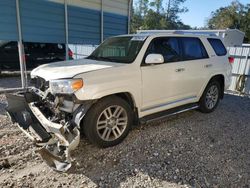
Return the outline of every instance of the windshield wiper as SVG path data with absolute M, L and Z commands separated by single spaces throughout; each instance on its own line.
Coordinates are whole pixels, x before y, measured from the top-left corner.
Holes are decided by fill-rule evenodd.
M 116 61 L 114 59 L 107 57 L 100 56 L 100 57 L 97 58 L 101 60 L 102 60 L 106 61 L 105 60 L 113 62 L 114 61 Z
M 87 59 L 91 59 L 96 60 L 98 58 L 95 56 L 91 55 L 86 58 Z
M 115 60 L 111 58 L 107 57 L 99 56 L 99 57 L 91 55 L 86 58 L 88 59 L 98 60 L 109 61 L 114 62 Z

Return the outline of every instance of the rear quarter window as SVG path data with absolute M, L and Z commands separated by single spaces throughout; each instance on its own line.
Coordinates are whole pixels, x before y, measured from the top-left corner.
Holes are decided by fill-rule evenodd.
M 214 50 L 217 56 L 223 56 L 227 54 L 227 51 L 221 40 L 219 39 L 208 38 L 208 40 L 210 44 Z

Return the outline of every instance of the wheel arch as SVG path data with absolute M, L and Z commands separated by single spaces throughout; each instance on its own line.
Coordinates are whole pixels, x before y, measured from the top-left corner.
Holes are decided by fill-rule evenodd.
M 213 81 L 217 81 L 221 84 L 220 85 L 222 92 L 220 93 L 220 97 L 222 100 L 224 96 L 225 82 L 225 76 L 222 74 L 216 74 L 212 76 L 211 77 L 204 86 L 201 93 L 200 92 L 200 97 L 201 97 L 207 86 L 207 85 Z
M 131 108 L 133 112 L 134 117 L 133 118 L 133 122 L 136 124 L 138 124 L 138 109 L 134 96 L 129 92 L 118 92 L 116 93 L 105 95 L 94 100 L 94 101 L 90 107 L 86 112 L 86 114 L 93 105 L 94 104 L 99 102 L 97 101 L 99 101 L 105 98 L 115 96 L 120 98 L 127 102 Z M 82 122 L 84 118 L 80 121 Z M 81 125 L 82 127 L 82 124 Z
M 118 92 L 120 93 L 115 93 L 104 97 L 112 96 L 116 96 L 124 100 L 128 103 L 131 108 L 133 112 L 134 118 L 133 116 L 133 121 L 136 125 L 138 122 L 138 110 L 135 100 L 134 96 L 129 92 Z
M 222 74 L 216 74 L 218 75 L 214 75 L 210 80 L 209 83 L 213 81 L 218 81 L 220 85 L 221 89 L 220 98 L 223 99 L 224 95 L 225 81 L 225 76 Z

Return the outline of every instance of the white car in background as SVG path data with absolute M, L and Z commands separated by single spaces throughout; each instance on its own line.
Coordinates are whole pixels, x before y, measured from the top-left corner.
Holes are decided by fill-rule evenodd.
M 9 105 L 7 110 L 14 122 L 18 122 L 21 129 L 41 148 L 40 153 L 50 166 L 60 171 L 65 171 L 71 166 L 70 151 L 76 148 L 79 142 L 80 129 L 90 142 L 101 147 L 109 147 L 120 143 L 128 134 L 133 124 L 144 123 L 163 118 L 170 115 L 193 109 L 198 109 L 205 114 L 214 111 L 219 102 L 223 98 L 224 90 L 229 87 L 231 76 L 231 64 L 233 59 L 228 57 L 227 51 L 219 37 L 214 36 L 174 33 L 153 33 L 117 36 L 106 40 L 88 57 L 84 59 L 60 62 L 40 66 L 32 71 L 31 76 L 35 87 L 16 95 L 7 95 Z

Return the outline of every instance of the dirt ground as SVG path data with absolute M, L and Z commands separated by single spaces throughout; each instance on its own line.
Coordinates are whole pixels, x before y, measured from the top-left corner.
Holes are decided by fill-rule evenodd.
M 6 103 L 4 95 L 0 95 L 0 158 L 7 157 L 11 166 L 9 166 L 0 161 L 0 187 L 174 187 L 250 187 L 250 99 L 229 95 L 227 94 L 214 113 L 208 114 L 203 114 L 197 111 L 192 111 L 173 116 L 163 121 L 159 121 L 146 125 L 137 126 L 130 133 L 124 142 L 114 147 L 105 149 L 101 149 L 89 144 L 87 140 L 83 137 L 79 147 L 73 154 L 75 161 L 71 170 L 66 173 L 59 173 L 52 170 L 44 163 L 36 152 L 32 144 L 18 128 L 10 122 L 4 110 Z

